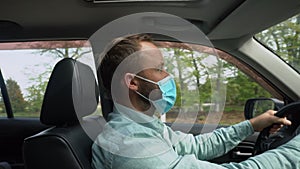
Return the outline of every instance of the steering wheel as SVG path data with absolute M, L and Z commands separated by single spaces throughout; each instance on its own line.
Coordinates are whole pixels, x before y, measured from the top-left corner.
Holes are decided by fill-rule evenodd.
M 272 127 L 274 124 L 268 127 L 267 127 L 261 131 L 257 139 L 255 147 L 256 153 L 257 154 L 263 153 L 263 152 L 268 150 L 273 149 L 287 142 L 300 133 L 300 102 L 295 102 L 282 107 L 275 115 L 275 116 L 280 117 L 286 117 L 292 122 L 292 126 L 286 126 L 282 127 L 279 131 L 274 134 L 270 134 L 269 132 Z

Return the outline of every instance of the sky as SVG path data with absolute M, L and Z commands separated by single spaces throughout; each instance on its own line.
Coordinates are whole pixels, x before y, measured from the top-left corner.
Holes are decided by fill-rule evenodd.
M 29 78 L 37 76 L 40 73 L 44 72 L 46 69 L 45 64 L 48 65 L 52 65 L 52 66 L 59 60 L 51 56 L 40 55 L 37 50 L 32 50 L 26 49 L 28 50 L 0 50 L 0 67 L 5 80 L 9 78 L 10 78 L 16 81 L 20 86 L 23 95 L 27 94 L 26 88 L 30 86 L 31 84 Z
M 48 54 L 41 55 L 38 49 L 22 49 L 20 50 L 0 50 L 0 67 L 5 80 L 10 78 L 16 81 L 19 85 L 24 96 L 26 96 L 28 93 L 26 89 L 34 83 L 29 78 L 36 77 L 47 70 L 47 67 L 51 66 L 53 68 L 56 63 L 61 59 L 57 58 L 52 55 L 46 55 Z M 96 75 L 96 72 L 93 55 L 90 53 L 86 54 L 78 60 L 90 66 Z

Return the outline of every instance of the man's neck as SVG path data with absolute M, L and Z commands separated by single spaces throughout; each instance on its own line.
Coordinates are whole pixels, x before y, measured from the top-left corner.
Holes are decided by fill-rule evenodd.
M 138 112 L 152 117 L 154 115 L 155 109 L 153 106 L 149 105 L 144 105 L 144 103 L 138 103 L 138 101 L 132 101 L 132 103 L 130 102 L 120 100 L 116 100 L 117 103 L 124 106 L 134 110 Z

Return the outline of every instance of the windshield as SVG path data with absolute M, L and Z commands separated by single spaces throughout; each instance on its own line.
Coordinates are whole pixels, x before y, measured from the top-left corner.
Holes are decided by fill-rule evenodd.
M 255 38 L 262 43 L 268 47 L 272 50 L 287 63 L 299 72 L 300 72 L 300 14 L 299 14 L 280 23 L 261 32 L 255 35 Z

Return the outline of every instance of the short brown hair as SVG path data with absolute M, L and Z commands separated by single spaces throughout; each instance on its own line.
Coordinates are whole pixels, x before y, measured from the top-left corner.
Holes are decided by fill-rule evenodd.
M 107 52 L 102 54 L 103 58 L 98 69 L 98 79 L 102 81 L 103 86 L 107 91 L 111 92 L 111 85 L 113 76 L 117 68 L 122 61 L 129 56 L 138 51 L 142 48 L 140 42 L 149 42 L 153 43 L 153 42 L 150 36 L 146 34 L 135 34 L 137 35 L 132 35 L 124 37 L 118 38 L 112 41 L 111 47 Z

